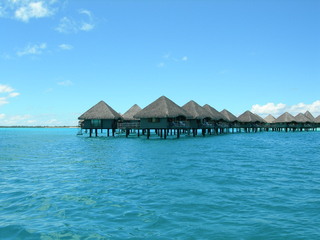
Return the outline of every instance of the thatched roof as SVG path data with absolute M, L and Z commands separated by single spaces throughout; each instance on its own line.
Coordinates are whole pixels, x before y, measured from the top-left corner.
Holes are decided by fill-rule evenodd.
M 275 117 L 270 114 L 268 116 L 263 119 L 268 123 L 273 123 L 275 121 Z
M 303 114 L 301 113 L 300 113 L 295 116 L 296 122 L 302 123 L 311 122 L 313 122 Z
M 275 123 L 283 123 L 296 122 L 296 120 L 290 113 L 286 112 L 284 113 L 275 120 Z
M 245 123 L 260 122 L 266 122 L 261 117 L 256 115 L 249 111 L 246 111 L 238 117 L 238 121 L 241 122 Z
M 266 123 L 266 121 L 259 115 L 257 114 L 253 114 L 257 116 L 260 121 L 261 122 Z
M 136 114 L 142 110 L 136 103 L 135 105 L 134 105 L 126 112 L 122 115 L 122 118 L 125 120 L 129 121 L 133 120 L 137 120 L 137 119 L 133 117 Z
M 225 116 L 228 120 L 228 121 L 233 122 L 238 121 L 237 117 L 227 110 L 225 109 L 220 112 L 220 113 Z
M 320 123 L 320 114 L 319 116 L 315 118 L 315 122 L 318 123 Z
M 315 119 L 313 115 L 308 111 L 307 111 L 303 114 L 309 119 L 310 119 L 311 122 L 315 122 Z
M 101 101 L 95 105 L 89 109 L 89 110 L 84 113 L 78 118 L 79 120 L 98 119 L 120 119 L 121 117 L 121 115 L 119 114 L 113 109 L 103 101 Z
M 192 117 L 186 111 L 171 100 L 164 96 L 162 96 L 147 106 L 135 115 L 134 114 L 134 118 L 174 118 L 179 116 L 190 117 Z
M 211 119 L 215 121 L 222 121 L 220 120 L 224 121 L 229 122 L 229 121 L 224 115 L 219 112 L 214 108 L 207 104 L 206 104 L 202 107 L 211 113 Z
M 183 109 L 187 111 L 192 118 L 193 119 L 197 119 L 212 118 L 212 114 L 206 109 L 202 107 L 197 103 L 194 101 L 192 100 L 182 106 Z

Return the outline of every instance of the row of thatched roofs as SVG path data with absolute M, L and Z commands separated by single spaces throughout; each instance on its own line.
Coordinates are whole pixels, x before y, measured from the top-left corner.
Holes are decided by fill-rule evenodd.
M 136 104 L 131 107 L 127 112 L 121 115 L 103 101 L 101 101 L 84 113 L 78 118 L 79 120 L 94 119 L 115 119 L 113 120 L 122 119 L 128 121 L 137 120 L 143 118 L 175 118 L 180 116 L 184 116 L 188 119 L 200 119 L 209 118 L 215 121 L 237 122 L 252 122 L 275 123 L 304 122 L 315 122 L 320 123 L 320 115 L 315 119 L 309 111 L 303 114 L 299 113 L 296 117 L 287 112 L 276 118 L 270 115 L 263 119 L 258 115 L 251 112 L 247 111 L 237 117 L 227 110 L 225 109 L 220 112 L 214 108 L 207 104 L 203 106 L 201 106 L 194 101 L 190 101 L 181 107 L 166 97 L 163 96 L 142 109 Z

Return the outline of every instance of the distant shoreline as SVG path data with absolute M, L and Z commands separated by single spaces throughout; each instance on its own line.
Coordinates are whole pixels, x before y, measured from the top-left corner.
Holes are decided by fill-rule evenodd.
M 76 126 L 0 126 L 0 128 L 79 128 Z

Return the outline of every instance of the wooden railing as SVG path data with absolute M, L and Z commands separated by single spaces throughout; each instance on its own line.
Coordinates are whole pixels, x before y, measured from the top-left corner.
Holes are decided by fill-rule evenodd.
M 118 129 L 139 129 L 140 127 L 140 122 L 121 122 L 123 123 L 118 123 L 117 126 Z
M 190 126 L 189 122 L 185 121 L 177 121 L 173 122 L 170 122 L 169 125 L 170 128 L 188 128 Z

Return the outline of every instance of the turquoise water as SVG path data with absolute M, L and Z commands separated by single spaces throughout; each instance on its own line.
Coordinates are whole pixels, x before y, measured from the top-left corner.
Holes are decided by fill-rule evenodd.
M 320 239 L 320 132 L 270 133 L 246 133 L 206 137 L 186 137 L 165 140 L 138 138 L 115 138 L 109 137 L 89 138 L 82 136 L 76 136 L 77 129 L 0 129 L 0 239 L 158 239 Z

